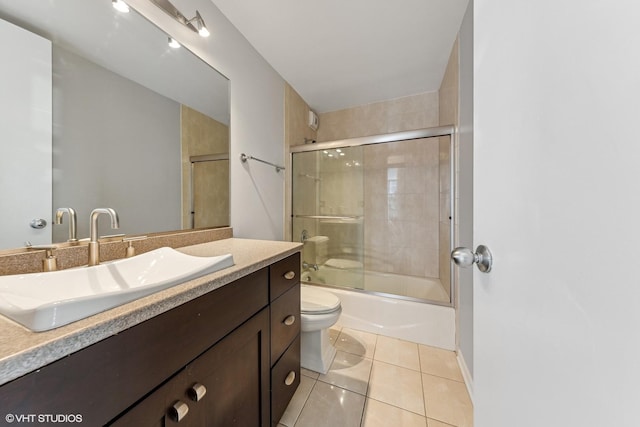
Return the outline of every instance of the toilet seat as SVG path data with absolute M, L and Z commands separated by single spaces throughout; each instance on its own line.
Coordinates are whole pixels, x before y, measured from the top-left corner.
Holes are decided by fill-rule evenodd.
M 330 292 L 303 285 L 301 287 L 301 314 L 325 314 L 334 312 L 341 309 L 340 299 Z

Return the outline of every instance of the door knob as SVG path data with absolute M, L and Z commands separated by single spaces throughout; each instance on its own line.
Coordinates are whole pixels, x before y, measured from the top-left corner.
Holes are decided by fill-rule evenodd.
M 491 271 L 493 258 L 491 253 L 487 247 L 483 245 L 479 245 L 476 249 L 475 254 L 470 248 L 460 247 L 456 248 L 451 252 L 451 257 L 455 264 L 461 267 L 470 267 L 475 263 L 480 271 L 484 273 L 488 273 Z
M 47 226 L 47 222 L 45 219 L 37 218 L 38 219 L 34 219 L 30 222 L 30 226 L 35 229 L 42 229 L 46 227 Z

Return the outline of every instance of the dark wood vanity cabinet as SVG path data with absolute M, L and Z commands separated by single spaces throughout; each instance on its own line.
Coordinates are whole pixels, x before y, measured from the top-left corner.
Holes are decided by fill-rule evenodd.
M 300 287 L 299 283 L 300 257 L 298 253 L 272 265 L 270 269 L 270 296 L 271 350 L 270 354 L 271 364 L 271 395 L 272 427 L 277 425 L 300 382 Z
M 242 426 L 248 427 L 276 425 L 299 383 L 300 359 L 300 321 L 299 252 L 291 256 L 148 320 L 0 387 L 0 407 L 8 414 L 81 414 L 84 425 L 143 426 Z

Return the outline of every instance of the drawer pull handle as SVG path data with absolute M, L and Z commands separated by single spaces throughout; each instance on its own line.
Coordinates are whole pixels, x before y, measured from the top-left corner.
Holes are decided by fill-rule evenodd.
M 289 271 L 284 274 L 284 277 L 288 280 L 294 279 L 295 277 L 296 276 L 294 271 Z
M 289 386 L 293 384 L 295 380 L 296 376 L 296 375 L 295 371 L 291 371 L 287 376 L 285 379 L 285 385 Z
M 294 324 L 296 319 L 294 315 L 289 315 L 289 316 L 285 318 L 283 322 L 286 326 L 290 326 Z
M 193 401 L 198 402 L 204 397 L 207 391 L 206 387 L 202 384 L 198 383 L 195 383 L 188 391 L 188 395 Z
M 178 422 L 182 421 L 187 414 L 188 414 L 189 408 L 187 404 L 181 401 L 177 401 L 168 411 L 170 417 L 173 421 Z

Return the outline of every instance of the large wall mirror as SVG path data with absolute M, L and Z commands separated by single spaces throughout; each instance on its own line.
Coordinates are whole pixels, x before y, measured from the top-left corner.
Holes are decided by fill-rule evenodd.
M 29 143 L 0 134 L 0 170 L 7 163 L 19 166 L 10 179 L 3 174 L 4 186 L 0 187 L 0 196 L 3 212 L 18 206 L 27 208 L 14 225 L 0 221 L 0 236 L 9 228 L 18 233 L 15 239 L 0 238 L 0 249 L 20 247 L 29 239 L 38 244 L 65 242 L 69 236 L 66 215 L 61 226 L 52 223 L 57 208 L 73 208 L 78 214 L 78 238 L 88 238 L 89 213 L 96 207 L 114 208 L 120 216 L 120 229 L 111 231 L 107 217 L 100 219 L 100 234 L 136 234 L 229 225 L 229 80 L 183 47 L 176 49 L 169 47 L 167 35 L 132 9 L 128 14 L 116 11 L 109 0 L 0 0 L 0 19 L 51 41 L 51 163 L 51 203 L 45 218 L 48 227 L 36 230 L 31 226 L 32 216 L 28 211 L 40 194 L 25 182 L 25 177 L 41 173 L 41 166 L 29 171 L 33 162 L 28 149 L 26 159 L 20 159 L 8 148 Z M 29 103 L 34 94 L 22 92 L 17 100 L 0 99 L 5 104 L 0 111 L 19 111 L 16 103 Z M 48 151 L 35 147 L 30 152 Z

